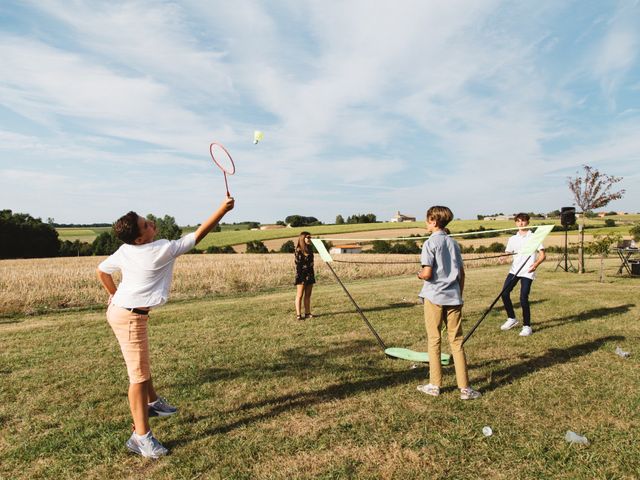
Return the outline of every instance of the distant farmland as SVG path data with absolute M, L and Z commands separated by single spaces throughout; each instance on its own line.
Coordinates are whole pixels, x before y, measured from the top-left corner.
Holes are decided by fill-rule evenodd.
M 301 231 L 310 231 L 312 235 L 327 237 L 350 233 L 382 231 L 389 231 L 389 237 L 399 236 L 393 230 L 419 229 L 426 234 L 423 221 L 396 223 L 388 222 L 359 224 L 325 225 L 309 227 L 286 228 L 271 230 L 248 230 L 246 224 L 224 225 L 221 232 L 210 233 L 197 247 L 203 250 L 210 246 L 240 245 L 252 241 L 263 241 L 294 238 L 298 236 Z M 607 216 L 606 219 L 613 219 L 616 223 L 616 227 L 605 227 L 603 218 L 587 219 L 587 226 L 598 227 L 588 230 L 589 235 L 599 234 L 617 233 L 623 236 L 628 236 L 631 225 L 636 222 L 640 222 L 640 215 L 625 215 L 623 216 Z M 512 221 L 466 220 L 455 220 L 448 226 L 452 233 L 456 233 L 483 228 L 489 230 L 512 228 L 514 225 Z M 111 227 L 99 227 L 95 228 L 57 228 L 61 240 L 78 240 L 91 243 L 102 231 L 108 231 Z M 559 219 L 533 220 L 532 225 L 539 225 L 552 223 L 559 225 Z M 195 227 L 183 227 L 183 234 L 195 230 Z M 577 236 L 577 231 L 569 231 L 570 236 Z M 562 235 L 562 232 L 557 232 L 553 235 Z

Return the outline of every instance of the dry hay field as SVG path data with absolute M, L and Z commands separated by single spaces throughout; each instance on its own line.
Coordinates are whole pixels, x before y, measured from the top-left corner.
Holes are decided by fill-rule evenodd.
M 58 258 L 19 260 L 4 260 L 0 262 L 0 316 L 28 315 L 66 309 L 93 308 L 104 305 L 107 296 L 96 278 L 96 266 L 106 257 L 68 257 Z M 231 295 L 273 290 L 278 288 L 293 287 L 294 273 L 293 254 L 200 254 L 181 256 L 176 263 L 171 294 L 172 301 L 205 298 L 212 295 Z M 382 264 L 337 263 L 334 268 L 343 280 L 371 278 L 382 278 L 414 274 L 419 268 L 419 255 L 342 255 L 338 258 L 343 261 L 366 262 L 397 262 Z M 320 284 L 335 281 L 323 261 L 316 255 L 316 267 L 317 279 Z M 467 262 L 467 268 L 500 263 L 505 258 L 492 258 L 485 260 L 471 260 Z M 482 255 L 465 255 L 469 259 L 482 257 Z

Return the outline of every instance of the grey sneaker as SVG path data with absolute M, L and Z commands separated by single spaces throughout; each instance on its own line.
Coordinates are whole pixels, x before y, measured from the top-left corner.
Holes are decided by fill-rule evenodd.
M 164 397 L 157 396 L 159 397 L 153 402 L 148 404 L 149 417 L 161 416 L 159 417 L 169 416 L 177 413 L 177 408 L 169 404 Z
M 461 394 L 460 396 L 461 400 L 472 400 L 480 398 L 482 396 L 480 392 L 474 390 L 470 387 L 461 389 L 460 388 Z
M 146 436 L 139 440 L 135 439 L 137 438 L 134 432 L 126 443 L 126 447 L 132 452 L 140 455 L 146 458 L 151 458 L 155 459 L 168 454 L 168 450 L 149 432 Z
M 509 318 L 501 325 L 500 329 L 504 331 L 508 330 L 512 328 L 518 324 L 518 321 L 514 318 Z
M 438 386 L 431 384 L 427 384 L 425 385 L 419 385 L 417 386 L 417 390 L 423 393 L 433 396 L 439 396 L 440 392 L 440 388 Z

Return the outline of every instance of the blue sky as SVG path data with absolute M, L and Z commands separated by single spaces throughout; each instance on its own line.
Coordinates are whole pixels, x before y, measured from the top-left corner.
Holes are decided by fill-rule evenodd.
M 625 179 L 617 185 L 628 192 L 606 209 L 640 212 L 640 3 L 636 1 L 538 1 L 534 2 L 470 1 L 278 1 L 82 2 L 47 0 L 16 2 L 4 0 L 0 6 L 0 207 L 66 223 L 111 222 L 128 210 L 176 217 L 179 224 L 194 224 L 205 218 L 224 198 L 224 181 L 208 155 L 209 142 L 221 141 L 234 156 L 237 172 L 228 182 L 238 205 L 227 221 L 255 220 L 267 223 L 298 213 L 333 223 L 337 214 L 373 213 L 388 220 L 397 210 L 421 218 L 431 204 L 448 204 L 459 218 L 473 218 L 479 213 L 530 211 L 546 212 L 573 204 L 566 182 L 584 163 Z M 254 129 L 265 131 L 265 139 L 256 146 L 252 142 Z

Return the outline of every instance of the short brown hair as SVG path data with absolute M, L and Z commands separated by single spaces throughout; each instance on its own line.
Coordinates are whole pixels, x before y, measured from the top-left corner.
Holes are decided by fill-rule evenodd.
M 453 213 L 448 207 L 444 206 L 433 206 L 428 209 L 426 216 L 427 221 L 431 220 L 435 221 L 438 228 L 444 229 L 448 223 L 453 220 Z
M 530 216 L 526 213 L 522 212 L 515 215 L 514 220 L 515 221 L 519 220 L 523 220 L 529 222 L 530 220 Z
M 140 236 L 140 232 L 138 224 L 138 213 L 131 211 L 125 215 L 118 219 L 113 226 L 116 237 L 125 243 L 133 245 L 136 239 Z

